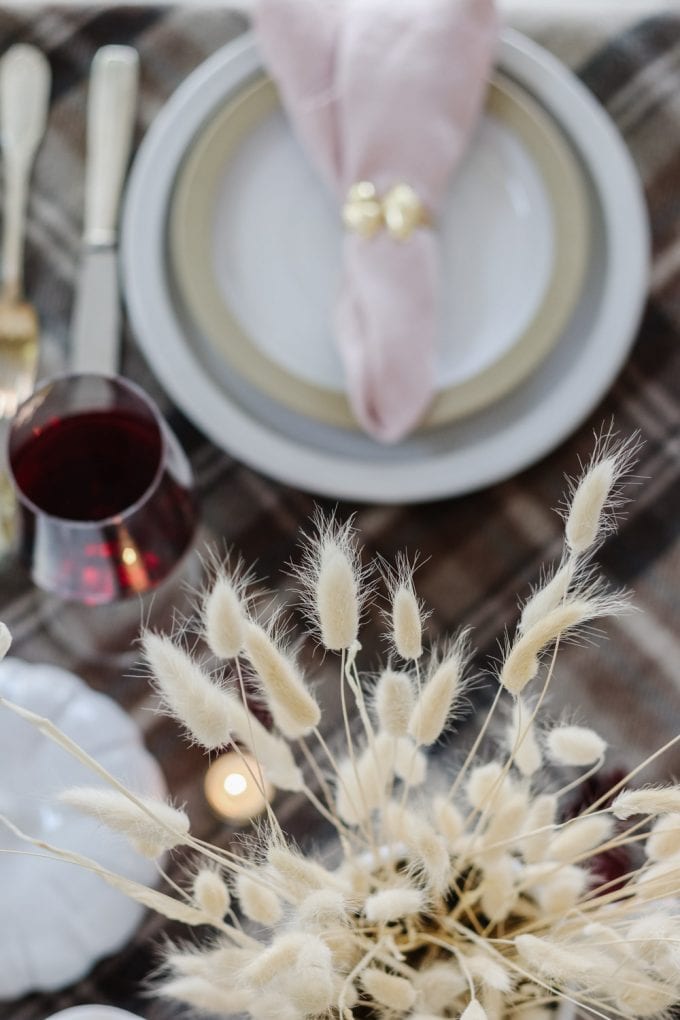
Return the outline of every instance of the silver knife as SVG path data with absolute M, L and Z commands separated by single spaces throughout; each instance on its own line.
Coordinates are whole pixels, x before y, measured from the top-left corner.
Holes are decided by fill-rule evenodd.
M 112 45 L 98 49 L 92 64 L 88 94 L 87 117 L 87 150 L 83 244 L 72 324 L 71 369 L 76 372 L 117 373 L 119 360 L 120 318 L 117 253 L 118 215 L 121 195 L 131 149 L 138 89 L 139 60 L 137 52 L 132 47 Z

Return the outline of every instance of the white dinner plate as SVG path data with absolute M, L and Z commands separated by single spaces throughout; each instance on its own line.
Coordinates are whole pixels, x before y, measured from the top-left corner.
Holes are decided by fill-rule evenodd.
M 202 127 L 179 171 L 169 210 L 168 245 L 172 277 L 187 320 L 241 377 L 282 405 L 318 421 L 347 428 L 358 428 L 345 393 L 344 374 L 330 324 L 341 273 L 342 230 L 338 209 L 293 136 L 271 79 L 251 79 Z M 558 339 L 579 295 L 587 259 L 587 195 L 578 163 L 552 119 L 518 86 L 497 74 L 489 90 L 484 118 L 449 189 L 437 230 L 441 259 L 441 309 L 435 373 L 437 393 L 420 427 L 430 428 L 463 417 L 502 397 L 532 372 Z
M 648 267 L 648 228 L 640 184 L 630 157 L 616 129 L 590 92 L 556 58 L 516 33 L 505 30 L 500 46 L 499 69 L 537 99 L 562 129 L 582 166 L 588 197 L 591 240 L 585 287 L 574 312 L 554 349 L 527 381 L 501 400 L 462 421 L 416 434 L 393 447 L 384 447 L 364 435 L 317 423 L 280 405 L 234 373 L 206 339 L 192 327 L 172 286 L 168 263 L 168 214 L 179 170 L 203 124 L 260 70 L 261 64 L 252 36 L 245 36 L 214 54 L 183 83 L 155 120 L 144 141 L 133 168 L 125 206 L 121 247 L 123 281 L 131 322 L 141 346 L 163 385 L 183 411 L 221 447 L 272 477 L 314 492 L 364 502 L 416 502 L 469 492 L 512 475 L 552 449 L 589 414 L 621 368 L 634 337 L 646 291 Z

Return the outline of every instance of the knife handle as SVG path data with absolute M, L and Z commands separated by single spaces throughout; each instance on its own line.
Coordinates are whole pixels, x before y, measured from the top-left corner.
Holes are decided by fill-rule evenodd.
M 88 96 L 87 119 L 87 165 L 85 191 L 85 210 L 83 240 L 86 244 L 96 246 L 112 245 L 116 242 L 119 204 L 131 148 L 138 91 L 139 60 L 136 50 L 127 46 L 110 45 L 98 49 L 92 64 Z

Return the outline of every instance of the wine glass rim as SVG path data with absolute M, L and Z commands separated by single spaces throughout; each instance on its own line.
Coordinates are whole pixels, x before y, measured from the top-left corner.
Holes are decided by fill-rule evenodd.
M 18 499 L 37 516 L 75 528 L 101 527 L 114 524 L 129 517 L 142 507 L 157 487 L 166 468 L 168 449 L 164 418 L 152 397 L 137 383 L 119 374 L 88 372 L 65 372 L 46 378 L 18 407 L 7 432 L 5 443 L 6 467 Z M 145 405 L 150 412 L 158 432 L 161 448 L 157 466 L 153 477 L 138 498 L 118 512 L 103 518 L 95 518 L 85 521 L 59 516 L 45 511 L 26 494 L 19 484 L 15 474 L 10 453 L 12 434 L 22 410 L 41 393 L 59 383 L 65 383 L 89 378 L 113 383 L 130 392 Z

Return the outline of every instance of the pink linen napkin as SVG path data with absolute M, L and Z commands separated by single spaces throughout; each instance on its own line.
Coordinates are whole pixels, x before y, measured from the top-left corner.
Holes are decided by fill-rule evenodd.
M 480 115 L 497 34 L 494 0 L 256 0 L 255 21 L 264 60 L 278 86 L 289 117 L 304 145 L 342 205 L 351 186 L 360 181 L 370 181 L 382 197 L 399 182 L 410 185 L 431 217 L 442 203 L 453 170 L 464 152 Z M 345 368 L 350 401 L 360 425 L 378 440 L 395 443 L 419 422 L 432 397 L 435 336 L 438 312 L 439 256 L 435 230 L 421 225 L 407 239 L 397 240 L 383 227 L 370 239 L 348 231 L 344 241 L 342 284 L 335 316 L 337 340 Z

